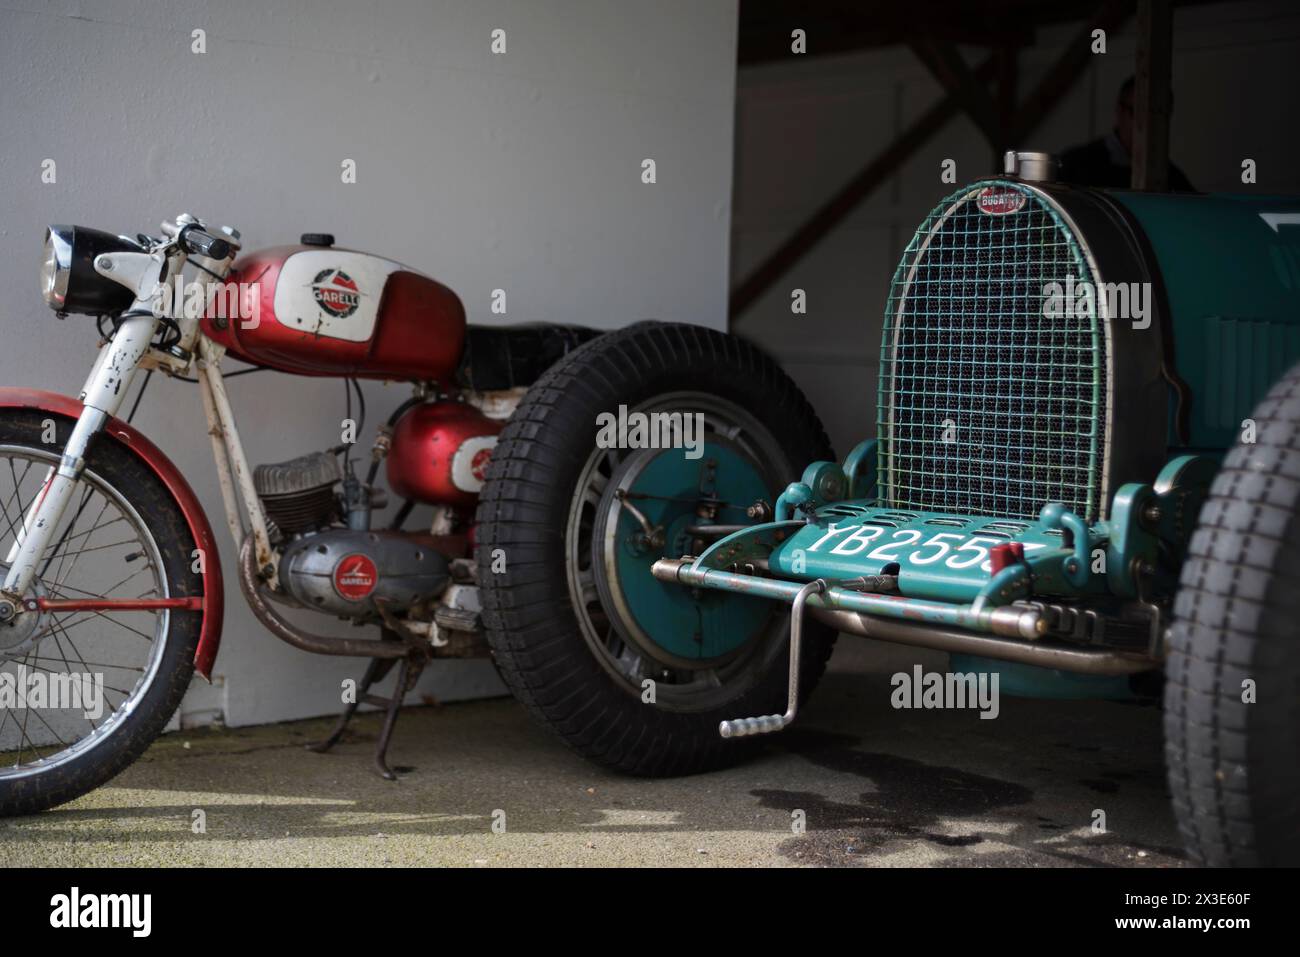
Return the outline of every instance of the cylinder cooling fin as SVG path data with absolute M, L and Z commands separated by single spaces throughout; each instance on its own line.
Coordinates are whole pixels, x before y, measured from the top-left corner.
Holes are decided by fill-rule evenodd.
M 269 520 L 284 534 L 295 534 L 314 530 L 327 524 L 337 513 L 335 486 L 344 478 L 336 455 L 326 452 L 315 452 L 281 463 L 259 465 L 254 469 L 253 482 Z
M 1113 411 L 1110 388 L 1111 344 L 1103 309 L 1076 309 L 1071 293 L 1082 283 L 1098 284 L 1097 265 L 1066 210 L 1042 189 L 1017 181 L 989 180 L 966 186 L 946 198 L 927 216 L 909 244 L 893 278 L 884 319 L 878 402 L 879 471 L 883 501 L 898 509 L 1033 519 L 1046 502 L 1059 502 L 1090 522 L 1103 516 L 1108 482 L 1107 455 Z M 1062 299 L 1044 308 L 1059 283 Z

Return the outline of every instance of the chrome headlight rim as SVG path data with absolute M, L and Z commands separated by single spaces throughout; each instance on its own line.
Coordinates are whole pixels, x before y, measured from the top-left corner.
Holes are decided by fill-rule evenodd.
M 73 243 L 73 227 L 55 225 L 46 228 L 41 275 L 42 296 L 48 306 L 60 310 L 66 305 L 69 281 L 72 267 Z
M 45 303 L 58 314 L 112 315 L 128 308 L 134 299 L 133 290 L 95 271 L 94 262 L 98 256 L 108 253 L 140 252 L 144 249 L 137 241 L 92 228 L 73 225 L 49 225 L 47 229 L 47 244 L 42 265 L 42 292 Z

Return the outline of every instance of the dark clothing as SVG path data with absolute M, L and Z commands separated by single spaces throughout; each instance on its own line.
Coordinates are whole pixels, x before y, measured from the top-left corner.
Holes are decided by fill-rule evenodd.
M 1066 151 L 1061 157 L 1059 175 L 1060 181 L 1081 185 L 1106 188 L 1131 188 L 1131 164 L 1114 134 L 1110 134 Z M 1171 162 L 1168 171 L 1167 190 L 1175 192 L 1196 192 L 1183 172 Z

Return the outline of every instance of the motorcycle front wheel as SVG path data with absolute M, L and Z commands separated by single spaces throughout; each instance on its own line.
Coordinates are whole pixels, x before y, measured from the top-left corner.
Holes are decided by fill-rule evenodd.
M 162 731 L 189 687 L 203 612 L 177 609 L 115 610 L 25 611 L 0 626 L 0 816 L 34 813 L 70 801 L 101 785 L 132 763 Z M 147 599 L 202 595 L 194 542 L 180 507 L 147 465 L 123 445 L 102 434 L 91 442 L 82 479 L 40 562 L 36 580 L 23 600 Z M 74 422 L 33 410 L 13 409 L 0 412 L 0 578 L 8 571 L 7 563 L 49 471 L 57 466 Z

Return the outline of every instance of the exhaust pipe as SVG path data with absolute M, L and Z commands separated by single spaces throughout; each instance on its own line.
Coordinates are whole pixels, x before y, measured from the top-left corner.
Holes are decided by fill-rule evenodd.
M 1078 648 L 1039 642 L 1032 643 L 990 635 L 912 624 L 849 611 L 813 607 L 808 610 L 814 618 L 845 633 L 901 644 L 961 654 L 966 654 L 1083 674 L 1116 676 L 1134 674 L 1160 667 L 1162 662 L 1144 655 L 1106 649 Z

